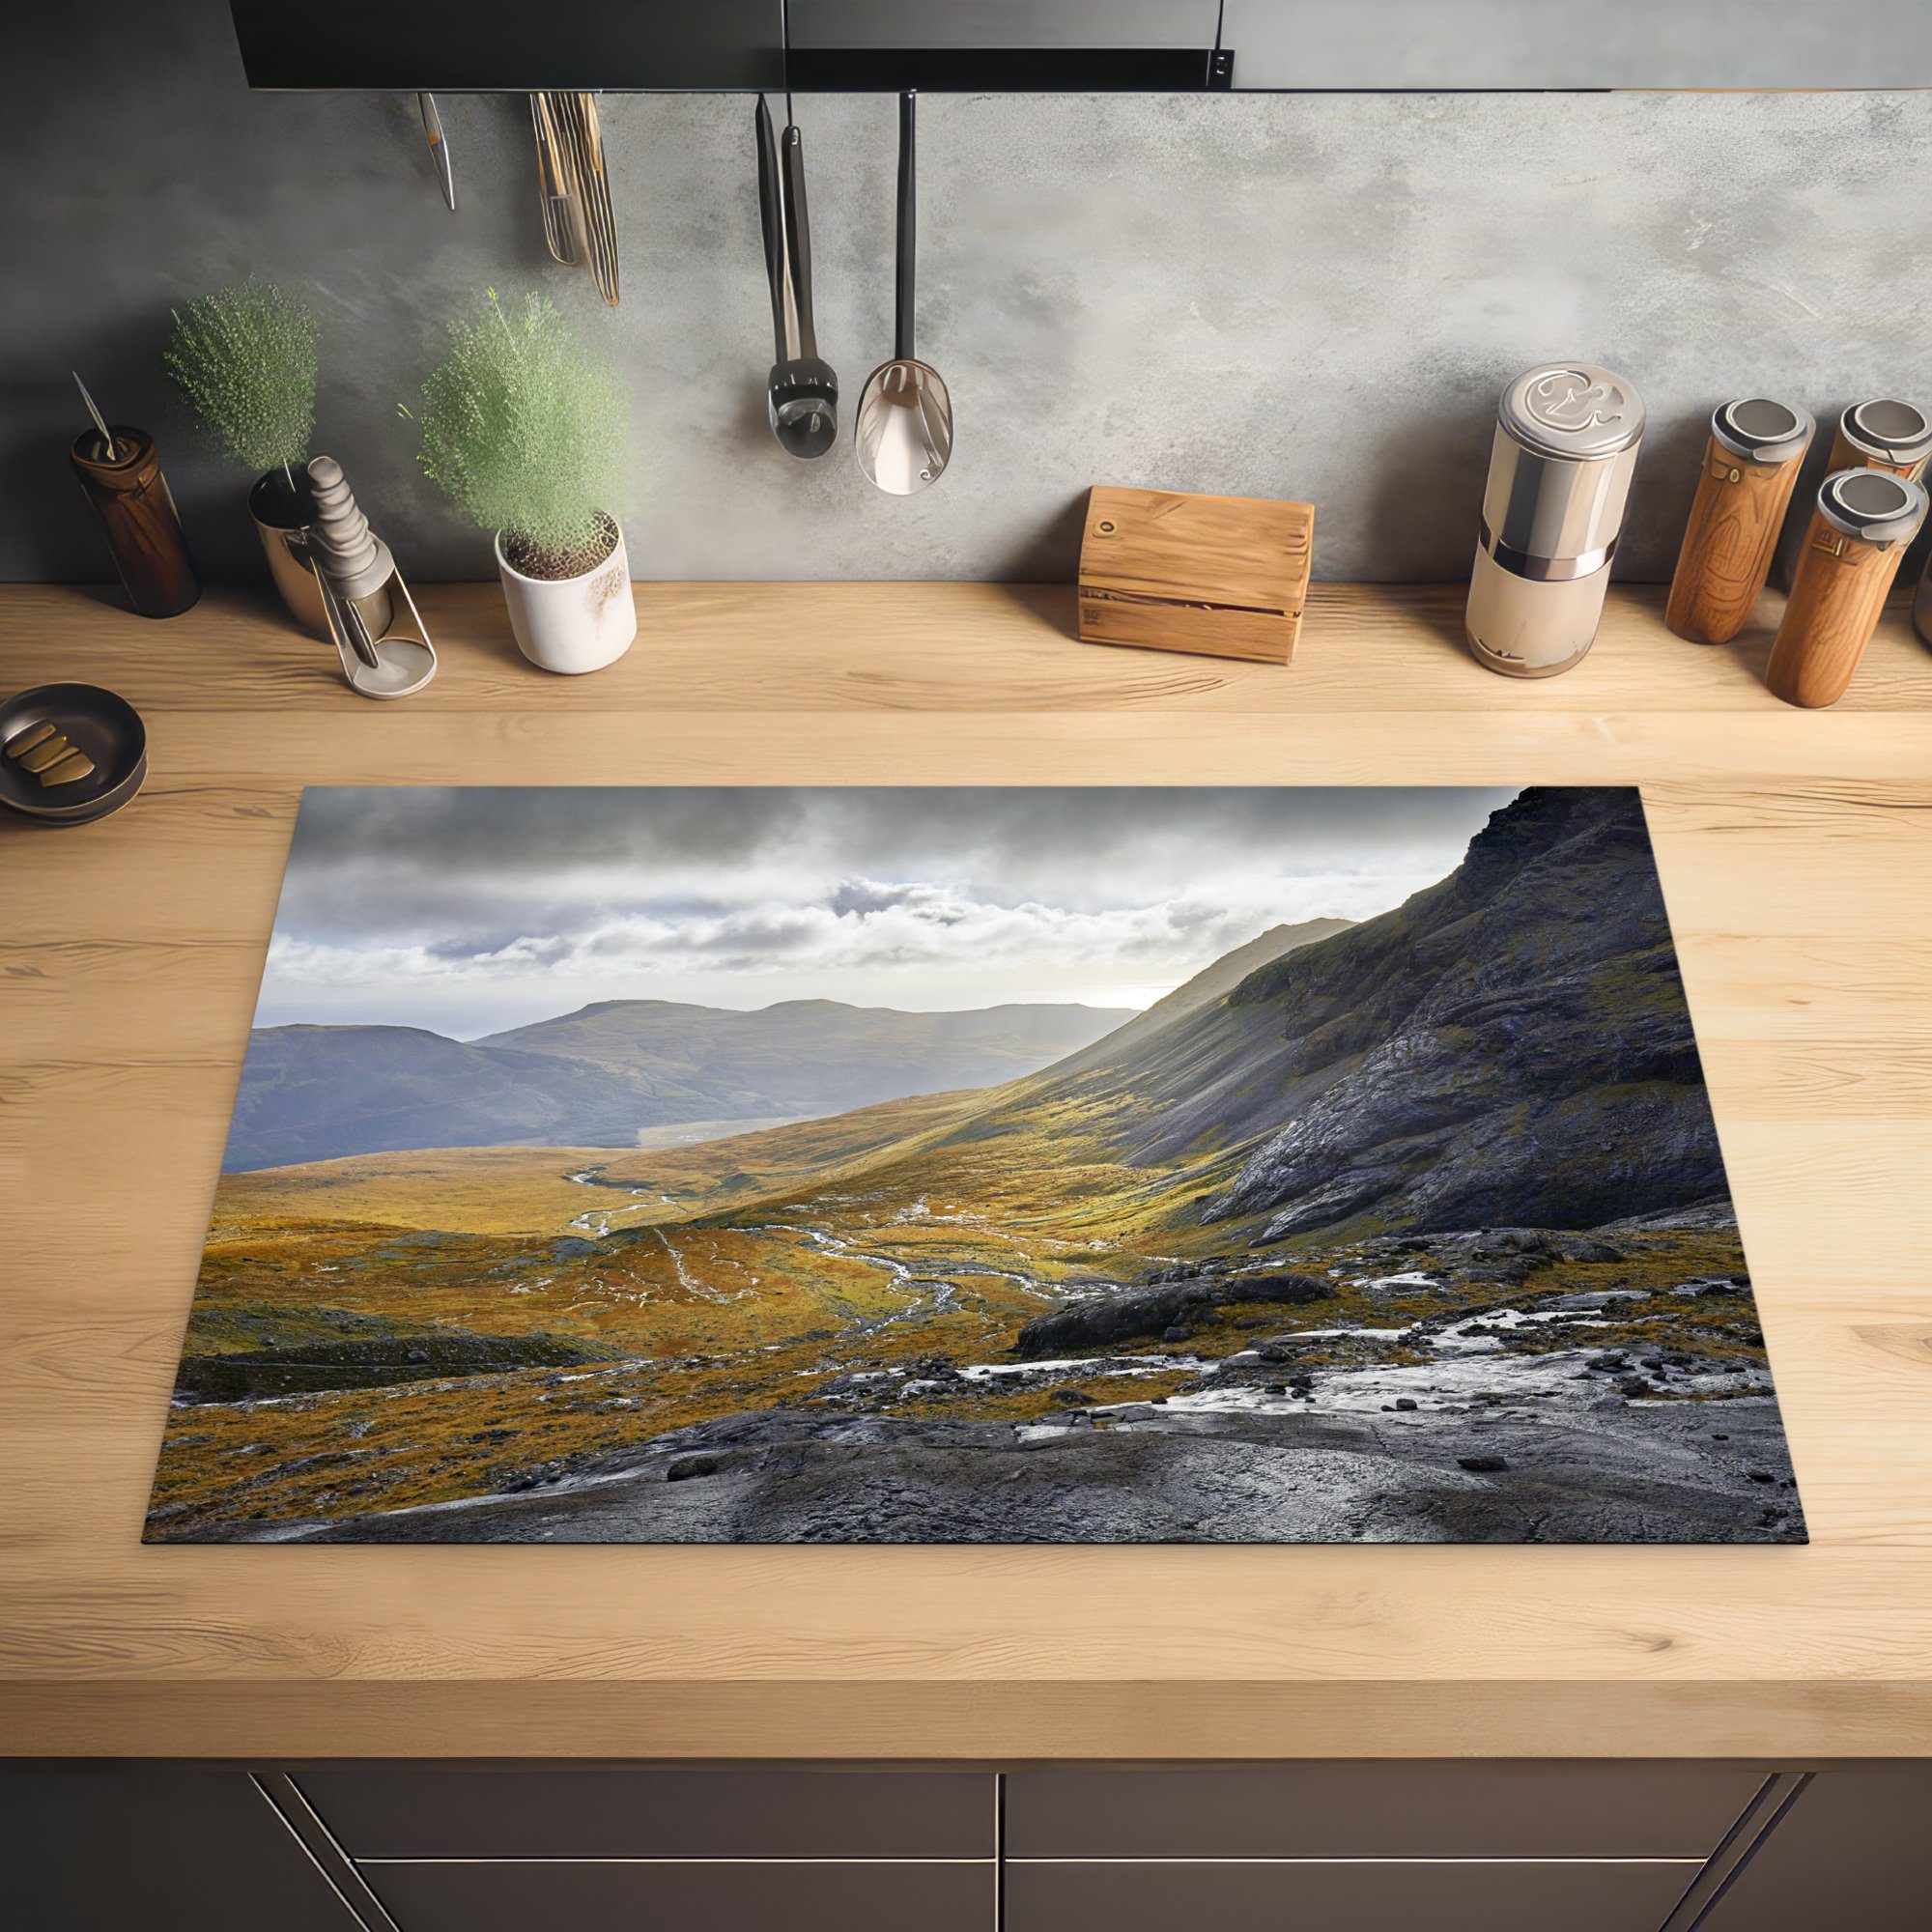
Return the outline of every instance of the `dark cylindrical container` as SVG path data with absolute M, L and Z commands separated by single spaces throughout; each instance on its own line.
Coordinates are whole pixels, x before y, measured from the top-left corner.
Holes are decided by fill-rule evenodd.
M 202 587 L 176 507 L 161 470 L 155 441 L 145 431 L 113 425 L 114 452 L 111 459 L 98 432 L 91 429 L 77 437 L 70 451 L 72 468 L 105 532 L 119 575 L 136 613 L 153 618 L 172 617 L 197 603 Z

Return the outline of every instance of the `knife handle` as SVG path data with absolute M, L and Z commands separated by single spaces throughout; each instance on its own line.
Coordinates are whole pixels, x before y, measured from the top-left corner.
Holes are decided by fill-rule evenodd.
M 796 316 L 799 358 L 815 359 L 817 355 L 812 308 L 810 235 L 801 135 L 796 126 L 787 126 L 781 138 L 784 172 L 783 213 L 785 242 L 791 275 L 792 301 Z

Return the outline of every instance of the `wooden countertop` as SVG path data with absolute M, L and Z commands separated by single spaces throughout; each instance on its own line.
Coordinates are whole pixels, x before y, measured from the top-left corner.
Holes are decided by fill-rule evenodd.
M 1787 710 L 1760 688 L 1768 628 L 1711 650 L 1667 636 L 1656 592 L 1617 592 L 1593 656 L 1564 678 L 1520 684 L 1485 674 L 1461 650 L 1459 589 L 1317 587 L 1291 669 L 1075 644 L 1069 590 L 974 585 L 639 585 L 639 643 L 620 666 L 581 681 L 545 676 L 514 656 L 495 586 L 444 586 L 421 598 L 443 668 L 421 696 L 386 706 L 349 694 L 325 647 L 287 629 L 264 600 L 225 592 L 173 623 L 142 623 L 100 592 L 22 586 L 0 590 L 0 686 L 81 677 L 116 688 L 148 717 L 152 774 L 135 806 L 95 828 L 50 830 L 0 814 L 0 1750 L 20 1753 L 1000 1758 L 1534 1754 L 1805 1758 L 1932 1753 L 1932 658 L 1892 612 L 1845 702 L 1827 714 Z M 316 781 L 1642 781 L 1813 1538 L 1810 1548 L 754 1548 L 140 1547 L 141 1520 L 299 785 Z

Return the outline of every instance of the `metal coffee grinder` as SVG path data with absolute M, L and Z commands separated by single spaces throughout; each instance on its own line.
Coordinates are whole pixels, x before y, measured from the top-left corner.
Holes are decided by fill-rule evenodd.
M 1502 674 L 1538 678 L 1568 670 L 1587 653 L 1598 626 L 1645 420 L 1643 403 L 1633 385 L 1606 370 L 1583 363 L 1553 362 L 1531 369 L 1507 386 L 1500 403 L 1465 620 L 1466 638 L 1477 662 Z

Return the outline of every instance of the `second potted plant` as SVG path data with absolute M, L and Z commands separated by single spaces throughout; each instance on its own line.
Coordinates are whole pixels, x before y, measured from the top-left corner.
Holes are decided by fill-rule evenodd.
M 581 345 L 549 300 L 532 293 L 518 313 L 507 312 L 492 290 L 480 317 L 451 322 L 449 354 L 424 385 L 420 416 L 423 469 L 472 521 L 495 535 L 495 552 L 514 634 L 524 656 L 547 670 L 575 674 L 599 668 L 625 653 L 637 633 L 624 538 L 612 509 L 621 482 L 629 400 L 625 383 L 607 363 Z
M 175 313 L 173 334 L 165 354 L 166 366 L 209 435 L 234 459 L 260 472 L 247 500 L 277 589 L 294 617 L 324 638 L 329 634 L 306 544 L 315 507 L 302 466 L 313 435 L 319 356 L 317 320 L 306 302 L 271 284 L 253 279 L 202 296 Z

